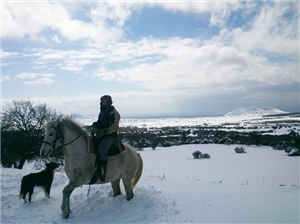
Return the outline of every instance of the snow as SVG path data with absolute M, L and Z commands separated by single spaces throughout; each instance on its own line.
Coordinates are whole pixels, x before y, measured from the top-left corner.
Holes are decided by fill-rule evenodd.
M 242 122 L 246 120 L 257 119 L 257 116 L 253 115 L 248 117 L 242 116 L 232 116 L 224 117 L 226 116 L 210 117 L 196 117 L 180 118 L 176 117 L 164 118 L 121 118 L 120 122 L 120 126 L 124 127 L 129 126 L 137 127 L 142 128 L 142 127 L 153 128 L 170 127 L 187 126 L 191 127 L 193 126 L 206 125 L 210 126 L 214 125 L 218 125 L 229 122 Z M 83 116 L 74 118 L 79 121 L 85 125 L 90 125 L 97 120 L 97 117 L 92 117 Z
M 172 127 L 191 128 L 199 127 L 206 128 L 213 128 L 224 131 L 250 132 L 253 131 L 257 132 L 258 131 L 268 132 L 269 135 L 278 135 L 289 134 L 292 130 L 300 135 L 300 116 L 294 116 L 292 115 L 288 116 L 264 117 L 263 114 L 249 114 L 245 115 L 233 115 L 210 117 L 194 117 L 180 118 L 176 117 L 164 118 L 122 118 L 120 121 L 120 127 L 130 127 L 145 128 L 149 129 L 154 128 Z M 76 115 L 75 119 L 83 125 L 89 126 L 95 121 L 97 120 L 97 117 L 93 117 L 90 115 Z
M 184 145 L 165 148 L 158 147 L 155 151 L 148 148 L 140 152 L 144 162 L 143 174 L 134 191 L 135 197 L 130 201 L 126 201 L 123 185 L 121 185 L 123 194 L 115 198 L 112 197 L 112 190 L 110 184 L 92 186 L 88 195 L 88 185 L 75 189 L 71 196 L 71 206 L 72 212 L 67 220 L 62 218 L 60 209 L 63 188 L 69 182 L 64 172 L 56 172 L 49 199 L 44 197 L 44 193 L 39 188 L 35 188 L 32 203 L 24 203 L 18 197 L 22 176 L 38 171 L 32 170 L 30 164 L 21 170 L 1 168 L 1 223 L 299 223 L 299 167 L 300 157 L 288 157 L 284 151 L 273 150 L 269 147 L 243 146 L 248 153 L 242 154 L 234 153 L 234 148 L 239 145 L 212 145 Z M 211 159 L 193 159 L 192 153 L 197 150 L 210 154 Z
M 289 113 L 269 106 L 261 106 L 259 107 L 240 107 L 228 113 L 223 116 L 205 117 L 186 117 L 177 118 L 179 117 L 149 118 L 122 118 L 120 125 L 123 126 L 148 127 L 157 127 L 157 128 L 169 126 L 171 127 L 178 126 L 186 126 L 211 125 L 219 125 L 228 122 L 242 122 L 248 120 L 252 120 L 259 119 L 266 115 L 283 114 Z M 85 125 L 91 125 L 98 118 L 98 114 L 94 115 L 90 115 L 72 114 L 71 116 L 77 120 L 81 121 Z

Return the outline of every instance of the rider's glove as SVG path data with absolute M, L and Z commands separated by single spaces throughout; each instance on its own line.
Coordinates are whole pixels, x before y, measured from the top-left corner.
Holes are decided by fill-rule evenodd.
M 95 121 L 92 125 L 92 126 L 95 130 L 98 126 L 98 123 L 96 122 Z
M 96 134 L 96 137 L 99 138 L 103 137 L 106 133 L 104 129 L 100 129 Z

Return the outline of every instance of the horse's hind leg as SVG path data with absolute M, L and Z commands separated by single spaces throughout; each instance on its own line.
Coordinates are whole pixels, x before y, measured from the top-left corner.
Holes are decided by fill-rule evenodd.
M 114 198 L 115 197 L 121 194 L 120 183 L 120 179 L 118 179 L 116 180 L 111 182 L 111 185 L 113 189 L 114 194 Z
M 132 179 L 127 179 L 125 180 L 124 178 L 122 179 L 126 193 L 126 198 L 128 201 L 132 199 L 134 196 L 131 184 L 132 183 Z
M 70 208 L 70 201 L 69 203 L 71 193 L 72 193 L 75 188 L 75 186 L 71 184 L 69 184 L 64 188 L 63 193 L 63 198 L 61 207 L 62 213 L 62 217 L 64 218 L 68 218 L 70 211 L 71 213 Z

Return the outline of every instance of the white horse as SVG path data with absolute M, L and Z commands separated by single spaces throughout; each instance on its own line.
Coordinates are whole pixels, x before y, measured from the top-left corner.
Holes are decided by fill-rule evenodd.
M 63 218 L 68 218 L 70 212 L 70 196 L 74 189 L 85 184 L 89 183 L 96 169 L 95 163 L 96 159 L 96 155 L 92 154 L 92 143 L 87 132 L 82 129 L 76 122 L 69 118 L 49 122 L 46 127 L 44 140 L 40 152 L 41 156 L 46 157 L 50 155 L 53 151 L 62 149 L 65 157 L 65 171 L 69 179 L 69 184 L 64 188 L 61 209 Z M 114 197 L 121 194 L 120 185 L 120 180 L 122 180 L 126 193 L 127 200 L 132 199 L 134 195 L 132 190 L 139 180 L 142 174 L 143 164 L 140 154 L 136 152 L 134 148 L 124 143 L 125 150 L 117 155 L 109 157 L 107 168 L 106 181 L 102 183 L 99 179 L 95 184 L 103 184 L 111 182 L 111 185 L 113 189 Z

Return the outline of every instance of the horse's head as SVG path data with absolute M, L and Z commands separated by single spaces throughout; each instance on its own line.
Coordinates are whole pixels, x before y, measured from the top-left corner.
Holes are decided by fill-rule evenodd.
M 41 147 L 40 153 L 42 157 L 47 157 L 56 149 L 61 147 L 63 143 L 63 138 L 60 121 L 58 120 L 55 121 L 52 121 L 48 123 L 45 129 L 45 134 L 43 143 Z

